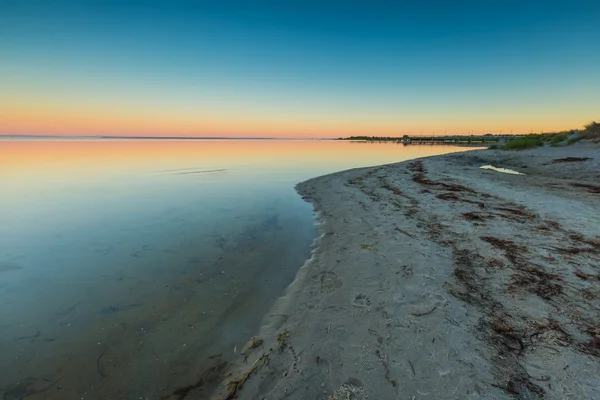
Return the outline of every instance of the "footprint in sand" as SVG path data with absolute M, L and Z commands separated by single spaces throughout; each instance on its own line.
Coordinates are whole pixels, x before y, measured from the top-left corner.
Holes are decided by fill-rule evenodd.
M 343 282 L 339 279 L 335 273 L 330 271 L 327 271 L 322 274 L 320 279 L 321 283 L 321 293 L 327 293 L 332 292 L 337 290 L 343 286 Z
M 371 299 L 366 295 L 362 294 L 358 294 L 353 298 L 352 304 L 354 307 L 352 314 L 354 317 L 358 317 L 362 315 L 365 311 L 370 311 Z
M 365 295 L 361 294 L 357 294 L 354 298 L 352 302 L 353 305 L 359 307 L 366 307 L 371 305 L 371 301 L 369 297 Z

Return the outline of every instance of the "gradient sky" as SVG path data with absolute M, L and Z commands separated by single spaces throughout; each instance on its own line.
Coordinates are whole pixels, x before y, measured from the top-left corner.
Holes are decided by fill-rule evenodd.
M 352 1 L 136 1 L 0 0 L 0 134 L 177 136 L 334 137 L 362 134 L 379 135 L 546 131 L 576 128 L 600 116 L 600 1 Z

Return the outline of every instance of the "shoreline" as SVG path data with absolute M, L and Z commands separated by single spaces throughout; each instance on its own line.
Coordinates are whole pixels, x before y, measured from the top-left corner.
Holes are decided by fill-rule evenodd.
M 597 324 L 600 306 L 600 185 L 600 147 L 580 144 L 566 148 L 544 148 L 515 152 L 484 150 L 449 154 L 374 167 L 353 169 L 311 179 L 297 185 L 298 194 L 313 204 L 320 236 L 314 241 L 311 257 L 300 269 L 297 276 L 265 320 L 260 335 L 249 342 L 215 398 L 265 399 L 286 398 L 353 399 L 405 397 L 446 399 L 459 398 L 564 398 L 570 393 L 577 398 L 590 398 L 600 390 L 600 328 Z M 478 168 L 486 164 L 513 169 L 526 175 L 510 175 Z

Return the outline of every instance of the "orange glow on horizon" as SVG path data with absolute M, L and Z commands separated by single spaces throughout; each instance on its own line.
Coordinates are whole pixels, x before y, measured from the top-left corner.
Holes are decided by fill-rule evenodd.
M 587 122 L 577 115 L 568 117 L 548 116 L 544 123 L 533 126 L 522 116 L 509 122 L 505 118 L 480 116 L 474 116 L 470 124 L 463 123 L 456 117 L 449 117 L 447 121 L 433 120 L 423 117 L 391 119 L 349 115 L 346 120 L 304 117 L 295 115 L 287 116 L 241 115 L 236 116 L 214 115 L 204 115 L 200 109 L 196 115 L 188 110 L 179 114 L 169 110 L 151 112 L 147 110 L 112 109 L 77 106 L 64 107 L 48 104 L 18 104 L 0 101 L 0 135 L 87 136 L 128 136 L 223 137 L 308 138 L 333 138 L 363 135 L 382 136 L 463 134 L 551 132 L 578 128 Z M 490 125 L 503 127 L 491 129 Z

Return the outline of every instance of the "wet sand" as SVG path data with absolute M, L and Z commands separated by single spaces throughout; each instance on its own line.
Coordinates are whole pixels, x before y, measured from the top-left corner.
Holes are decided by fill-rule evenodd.
M 544 148 L 515 152 L 486 150 L 446 155 L 369 168 L 355 169 L 316 178 L 297 185 L 298 192 L 316 208 L 321 233 L 312 256 L 270 314 L 259 337 L 253 338 L 238 357 L 238 366 L 228 373 L 216 398 L 265 399 L 537 399 L 596 398 L 600 389 L 600 146 L 580 143 L 566 148 Z M 479 168 L 484 165 L 508 168 L 523 176 Z

